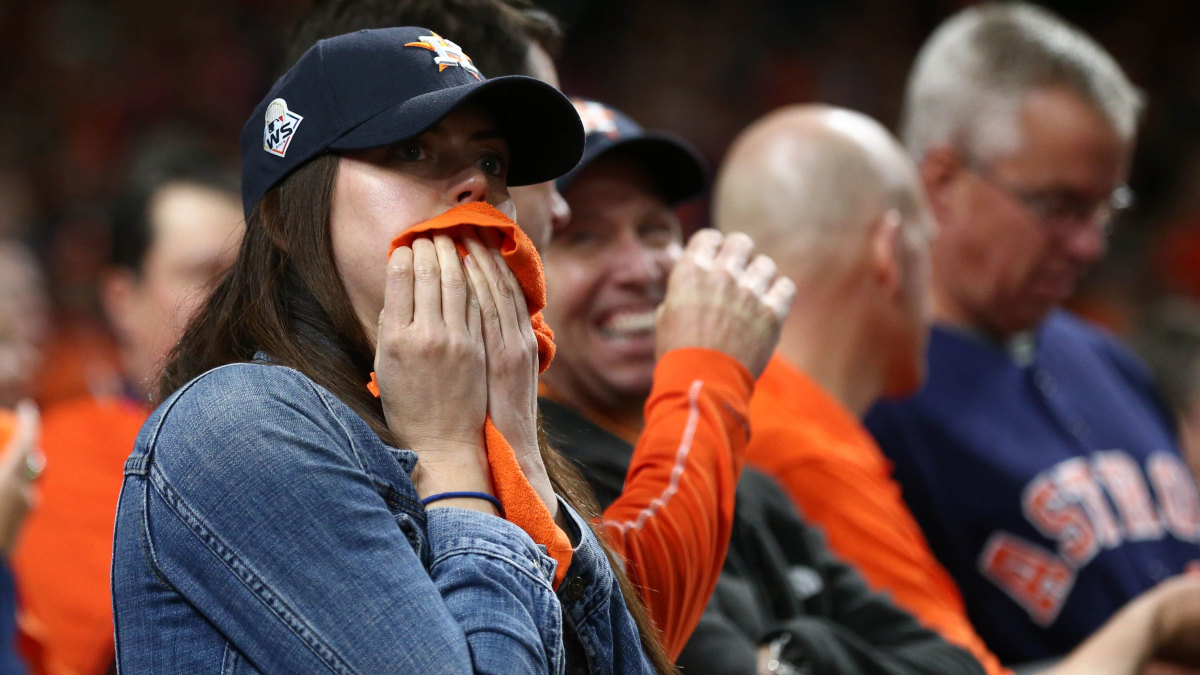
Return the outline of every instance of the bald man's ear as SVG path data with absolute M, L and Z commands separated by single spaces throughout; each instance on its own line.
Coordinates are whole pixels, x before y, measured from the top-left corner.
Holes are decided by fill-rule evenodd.
M 893 298 L 903 292 L 904 266 L 904 258 L 901 222 L 901 215 L 897 209 L 887 209 L 871 227 L 869 247 L 873 275 L 888 298 Z

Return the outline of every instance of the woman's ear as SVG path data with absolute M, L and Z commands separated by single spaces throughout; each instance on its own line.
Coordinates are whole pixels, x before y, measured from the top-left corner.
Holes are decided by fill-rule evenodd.
M 246 231 L 248 236 L 252 222 L 255 223 L 255 227 L 262 228 L 273 245 L 285 253 L 290 253 L 288 239 L 284 230 L 285 225 L 285 218 L 280 217 L 272 218 L 263 216 L 262 212 L 279 213 L 280 207 L 279 189 L 274 189 L 269 191 L 264 195 L 247 220 Z M 326 223 L 326 232 L 328 229 L 328 223 Z

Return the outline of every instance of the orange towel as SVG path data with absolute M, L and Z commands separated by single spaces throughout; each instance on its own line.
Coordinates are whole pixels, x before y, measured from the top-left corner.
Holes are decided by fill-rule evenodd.
M 461 240 L 472 228 L 482 227 L 493 228 L 501 234 L 501 254 L 520 282 L 531 317 L 532 326 L 538 342 L 540 372 L 544 371 L 554 355 L 553 333 L 544 320 L 541 311 L 545 306 L 545 281 L 540 259 L 532 242 L 516 223 L 486 202 L 473 202 L 455 207 L 439 216 L 414 226 L 393 240 L 388 252 L 388 257 L 397 247 L 410 245 L 414 238 L 422 233 L 439 232 L 455 237 L 460 254 L 466 255 L 466 249 Z M 549 511 L 522 472 L 512 448 L 493 423 L 489 415 L 485 423 L 485 440 L 494 492 L 503 505 L 505 518 L 525 530 L 536 543 L 546 546 L 547 553 L 558 562 L 554 580 L 555 588 L 561 582 L 572 559 L 573 551 L 569 538 L 555 523 Z M 378 397 L 375 373 L 371 373 L 370 391 Z

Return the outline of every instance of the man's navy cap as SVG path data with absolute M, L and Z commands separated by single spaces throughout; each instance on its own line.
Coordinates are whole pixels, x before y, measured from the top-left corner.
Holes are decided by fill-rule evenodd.
M 669 204 L 677 204 L 701 194 L 708 185 L 708 171 L 698 152 L 686 140 L 667 133 L 647 131 L 624 113 L 597 101 L 580 98 L 571 98 L 583 123 L 586 136 L 586 145 L 581 159 L 575 167 L 557 180 L 557 186 L 561 192 L 588 166 L 601 156 L 618 150 L 645 168 L 658 185 L 660 193 Z
M 423 133 L 464 102 L 471 101 L 491 115 L 509 147 L 508 185 L 523 185 L 551 180 L 570 170 L 579 160 L 585 140 L 579 118 L 572 104 L 553 87 L 536 79 L 517 75 L 486 79 L 457 45 L 429 30 L 414 26 L 359 31 L 317 42 L 273 86 L 249 119 L 241 133 L 243 207 L 248 217 L 268 190 L 306 161 L 326 152 L 385 146 Z

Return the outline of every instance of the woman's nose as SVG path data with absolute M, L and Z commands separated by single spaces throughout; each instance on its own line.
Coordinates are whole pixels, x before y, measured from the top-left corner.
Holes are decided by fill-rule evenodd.
M 456 175 L 453 179 L 448 191 L 451 200 L 454 205 L 487 200 L 489 184 L 486 176 L 480 168 L 472 166 Z

